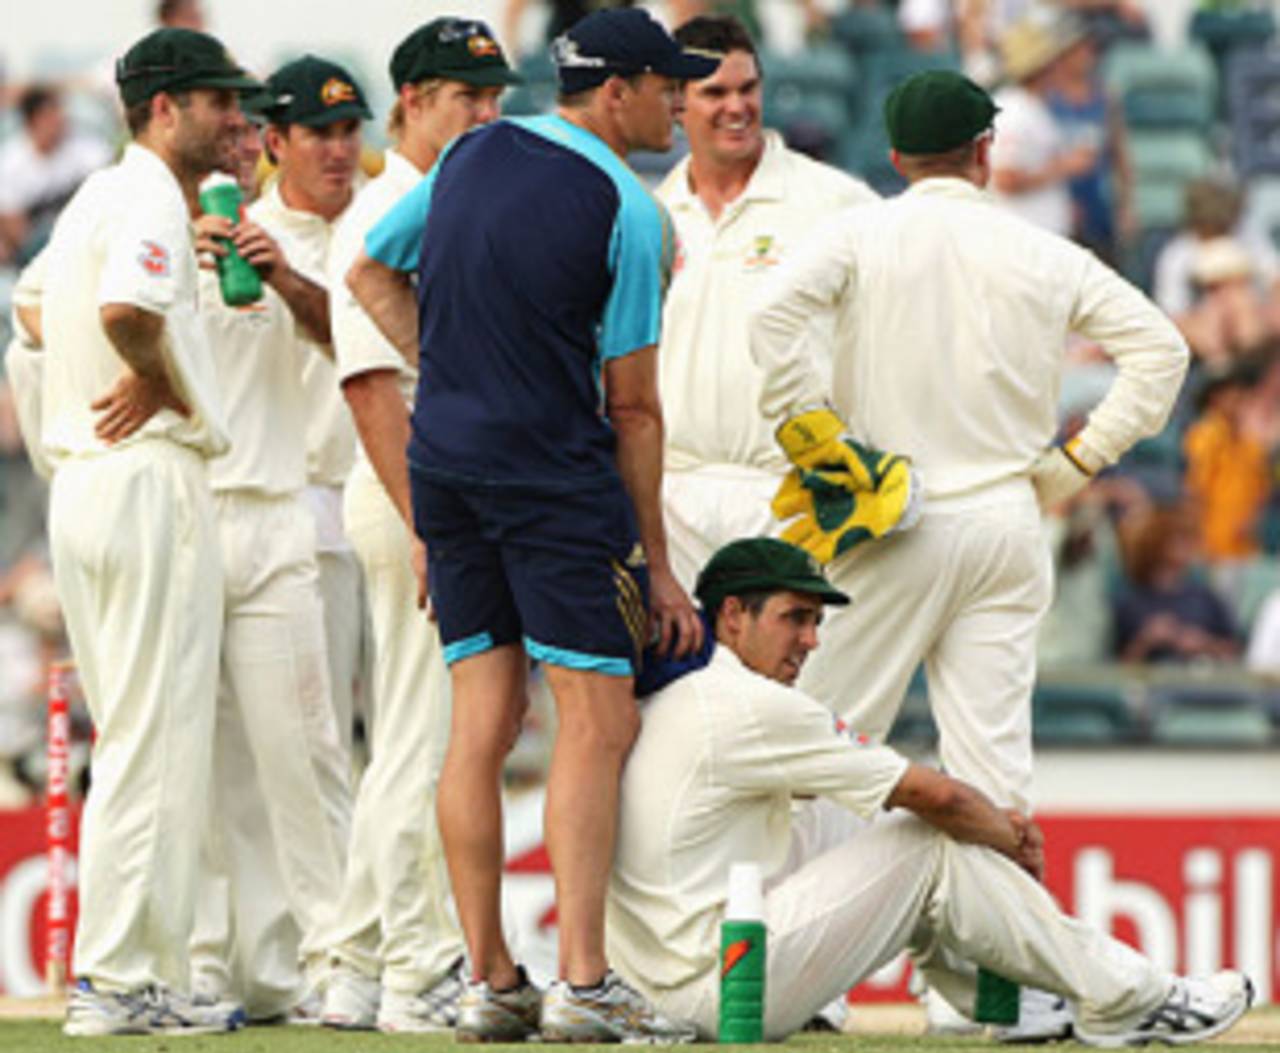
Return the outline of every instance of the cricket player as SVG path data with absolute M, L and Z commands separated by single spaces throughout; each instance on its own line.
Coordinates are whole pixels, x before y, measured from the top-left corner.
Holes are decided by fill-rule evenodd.
M 852 725 L 880 740 L 888 732 L 916 668 L 924 662 L 943 766 L 1004 806 L 1030 811 L 1031 706 L 1038 627 L 1052 596 L 1051 559 L 1042 535 L 1041 512 L 1071 496 L 1139 439 L 1164 426 L 1187 368 L 1188 350 L 1172 324 L 1138 291 L 1084 250 L 995 206 L 982 192 L 990 178 L 994 104 L 984 90 L 956 73 L 935 71 L 912 77 L 890 95 L 884 107 L 893 160 L 911 186 L 898 198 L 844 214 L 775 277 L 756 306 L 751 324 L 753 353 L 765 372 L 761 409 L 786 418 L 777 437 L 797 468 L 773 504 L 779 517 L 800 516 L 782 535 L 833 564 L 833 579 L 865 617 L 834 620 L 824 649 L 807 668 L 801 686 L 829 703 Z M 916 528 L 867 545 L 861 499 L 833 481 L 866 469 L 853 441 L 906 455 L 923 480 L 924 512 Z M 1118 377 L 1079 435 L 1055 446 L 1057 396 L 1068 332 L 1094 339 L 1117 364 Z M 823 313 L 836 319 L 835 340 L 816 338 L 808 320 Z M 1044 1008 L 1042 998 L 1023 992 L 1026 1017 Z
M 879 198 L 856 178 L 789 149 L 778 134 L 762 126 L 763 81 L 755 45 L 741 22 L 730 16 L 703 16 L 679 26 L 674 36 L 684 47 L 724 56 L 713 76 L 683 84 L 681 118 L 691 150 L 655 191 L 669 211 L 679 236 L 679 254 L 664 313 L 659 361 L 660 389 L 667 421 L 663 499 L 673 566 L 681 583 L 688 588 L 715 549 L 733 538 L 774 533 L 778 528 L 768 506 L 789 465 L 773 438 L 774 422 L 757 413 L 763 375 L 750 354 L 746 320 L 751 302 L 771 273 L 797 250 L 808 235 L 838 212 Z M 823 319 L 824 340 L 834 336 L 830 319 Z
M 539 1030 L 547 1040 L 680 1040 L 690 1032 L 658 1016 L 606 963 L 603 934 L 604 896 L 613 848 L 619 773 L 638 724 L 631 684 L 636 660 L 652 627 L 666 647 L 686 651 L 701 640 L 701 626 L 670 568 L 660 507 L 662 419 L 656 381 L 662 266 L 671 246 L 662 211 L 621 160 L 629 150 L 669 148 L 677 79 L 709 76 L 716 61 L 687 53 L 642 9 L 590 14 L 554 44 L 562 100 L 554 116 L 495 122 L 458 138 L 424 181 L 370 232 L 349 279 L 359 301 L 408 359 L 419 349 L 420 378 L 409 449 L 415 524 L 428 552 L 430 587 L 454 696 L 451 734 L 438 789 L 438 816 L 473 975 L 459 1006 L 458 1036 L 465 1039 L 521 1038 Z M 530 656 L 543 662 L 560 717 L 548 788 L 546 836 L 556 883 L 560 930 L 560 973 L 543 1000 L 510 954 L 501 927 L 501 770 L 526 705 L 525 677 Z M 403 275 L 417 272 L 418 313 Z
M 335 230 L 329 260 L 333 338 L 339 376 L 361 440 L 356 465 L 347 482 L 343 512 L 347 533 L 360 560 L 369 599 L 374 646 L 371 761 L 359 784 L 334 957 L 338 964 L 328 983 L 323 1020 L 329 1026 L 411 1032 L 452 1029 L 462 985 L 462 938 L 452 908 L 449 881 L 435 815 L 435 787 L 448 738 L 450 687 L 437 630 L 421 611 L 413 560 L 421 545 L 413 534 L 406 447 L 418 369 L 384 338 L 345 287 L 345 275 L 359 253 L 369 228 L 418 183 L 455 136 L 496 119 L 503 86 L 517 81 L 486 23 L 446 16 L 418 27 L 397 46 L 389 65 L 396 97 L 389 125 L 394 140 L 381 175 L 362 190 Z
M 972 974 L 948 971 L 948 962 L 966 957 L 1012 978 L 1061 993 L 1077 1004 L 1076 1038 L 1096 1046 L 1199 1042 L 1227 1030 L 1251 1005 L 1253 984 L 1236 971 L 1195 979 L 1170 976 L 1131 948 L 1061 913 L 1040 883 L 1044 843 L 1038 827 L 1018 809 L 1001 809 L 969 784 L 916 764 L 854 732 L 840 731 L 828 708 L 792 686 L 815 648 L 825 605 L 847 605 L 851 598 L 825 581 L 816 559 L 783 541 L 758 537 L 731 543 L 712 556 L 695 590 L 714 629 L 716 646 L 707 666 L 661 686 L 642 706 L 642 731 L 624 772 L 617 856 L 609 892 L 609 951 L 617 965 L 664 1013 L 694 1021 L 702 1039 L 717 1036 L 720 936 L 730 863 L 758 862 L 765 877 L 764 918 L 766 929 L 765 1039 L 784 1040 L 825 1004 L 906 949 L 934 962 L 950 1001 L 972 1008 Z
M 754 308 L 751 350 L 765 372 L 761 409 L 787 417 L 778 437 L 793 462 L 820 466 L 826 477 L 797 472 L 774 508 L 786 516 L 805 512 L 786 535 L 832 563 L 833 578 L 865 616 L 834 625 L 823 653 L 807 669 L 802 684 L 862 730 L 880 739 L 888 731 L 916 666 L 924 661 L 944 766 L 1005 806 L 1027 810 L 1031 768 L 1030 709 L 1037 627 L 1051 596 L 1050 558 L 1041 533 L 1040 513 L 1074 493 L 1139 439 L 1163 427 L 1186 370 L 1188 350 L 1172 325 L 1143 295 L 1081 248 L 992 206 L 985 196 L 994 106 L 984 90 L 956 73 L 935 71 L 912 77 L 890 95 L 884 107 L 894 161 L 912 185 L 901 197 L 845 213 L 780 271 Z M 916 528 L 870 544 L 858 544 L 857 502 L 833 482 L 851 457 L 848 436 L 910 456 L 924 483 L 924 515 Z M 1117 378 L 1078 436 L 1054 446 L 1057 390 L 1069 331 L 1095 340 L 1117 365 Z M 826 343 L 807 325 L 812 314 L 834 314 L 837 337 Z
M 302 494 L 307 484 L 306 424 L 310 407 L 302 378 L 311 358 L 329 354 L 328 304 L 323 267 L 332 222 L 347 204 L 360 153 L 361 122 L 371 115 L 362 93 L 347 69 L 310 54 L 278 69 L 268 80 L 266 143 L 279 163 L 278 175 L 238 225 L 220 217 L 202 217 L 200 247 L 212 254 L 226 253 L 225 238 L 264 276 L 263 299 L 240 308 L 223 305 L 214 271 L 203 274 L 202 314 L 214 353 L 232 437 L 231 450 L 210 465 L 227 588 L 220 705 L 215 741 L 214 844 L 221 843 L 230 876 L 231 930 L 224 941 L 199 925 L 193 954 L 196 991 L 243 1001 L 250 1020 L 272 1018 L 292 1011 L 318 1018 L 318 998 L 306 1005 L 307 991 L 318 991 L 324 979 L 343 876 L 350 811 L 350 760 L 336 724 L 331 698 L 313 519 Z
M 133 140 L 119 164 L 88 178 L 60 216 L 47 248 L 40 316 L 44 351 L 41 444 L 53 468 L 50 529 L 56 583 L 83 689 L 96 731 L 90 792 L 83 819 L 79 877 L 80 909 L 73 967 L 78 982 L 68 1003 L 65 1030 L 70 1035 L 228 1030 L 241 1018 L 221 1007 L 196 1006 L 185 995 L 199 841 L 207 802 L 222 610 L 222 576 L 205 461 L 227 449 L 227 433 L 213 365 L 196 313 L 197 271 L 190 230 L 199 180 L 223 161 L 242 121 L 236 94 L 259 87 L 208 34 L 165 28 L 142 38 L 117 62 L 116 77 Z

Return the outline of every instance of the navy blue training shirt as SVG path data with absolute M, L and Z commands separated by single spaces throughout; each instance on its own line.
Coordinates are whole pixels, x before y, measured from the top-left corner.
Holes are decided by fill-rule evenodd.
M 423 181 L 366 235 L 366 253 L 395 270 L 418 273 L 420 373 L 408 456 L 414 467 L 444 482 L 547 490 L 587 488 L 617 477 L 612 430 L 604 415 L 600 377 L 604 362 L 658 343 L 662 306 L 662 272 L 674 249 L 669 217 L 626 166 L 598 137 L 557 116 L 499 120 L 456 139 Z

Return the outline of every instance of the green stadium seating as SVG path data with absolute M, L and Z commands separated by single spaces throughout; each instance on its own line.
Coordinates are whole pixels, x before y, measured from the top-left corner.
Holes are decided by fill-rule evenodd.
M 1152 128 L 1186 128 L 1203 130 L 1208 128 L 1214 116 L 1217 91 L 1217 73 L 1208 52 L 1198 46 L 1172 51 L 1144 45 L 1125 44 L 1114 47 L 1108 54 L 1104 64 L 1104 79 L 1107 86 L 1123 103 L 1126 119 L 1131 129 Z
M 1152 737 L 1155 742 L 1168 745 L 1210 747 L 1266 746 L 1272 742 L 1275 734 L 1263 700 L 1245 688 L 1226 686 L 1190 686 L 1176 687 L 1167 685 L 1153 689 L 1151 699 L 1152 721 Z
M 1102 682 L 1042 682 L 1037 684 L 1033 697 L 1033 736 L 1038 745 L 1068 745 L 1119 744 L 1133 740 L 1141 729 L 1129 702 L 1127 684 L 1118 680 Z

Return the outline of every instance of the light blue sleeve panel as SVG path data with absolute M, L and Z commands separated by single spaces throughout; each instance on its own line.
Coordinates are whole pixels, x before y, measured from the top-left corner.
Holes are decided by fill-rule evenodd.
M 436 162 L 420 182 L 406 194 L 366 233 L 364 246 L 366 254 L 394 270 L 405 272 L 417 272 L 420 262 L 421 248 L 437 174 L 457 139 L 453 139 L 441 152 Z
M 673 244 L 674 228 L 664 235 L 664 211 L 626 164 L 597 136 L 555 114 L 527 118 L 512 118 L 514 123 L 574 150 L 606 173 L 618 192 L 620 205 L 611 234 L 608 265 L 614 281 L 599 325 L 599 349 L 602 363 L 659 343 L 663 298 L 663 262 Z
M 614 282 L 600 323 L 600 350 L 602 361 L 618 358 L 659 342 L 663 302 L 664 226 L 661 207 L 633 176 L 626 182 L 614 179 L 622 198 L 610 245 L 610 266 Z

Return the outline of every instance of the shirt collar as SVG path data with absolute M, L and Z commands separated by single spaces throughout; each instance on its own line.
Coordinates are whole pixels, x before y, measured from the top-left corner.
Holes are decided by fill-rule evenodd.
M 341 213 L 331 222 L 318 214 L 292 208 L 285 203 L 281 194 L 279 175 L 274 174 L 260 195 L 264 206 L 280 220 L 296 229 L 330 229 L 341 217 Z M 353 183 L 351 200 L 354 199 L 360 188 L 360 180 Z
M 987 199 L 987 193 L 965 178 L 951 176 L 931 176 L 920 180 L 910 186 L 903 192 L 904 196 L 915 196 L 919 195 L 944 197 L 979 201 Z
M 726 207 L 731 208 L 748 201 L 773 201 L 785 199 L 787 189 L 786 158 L 787 149 L 780 134 L 767 128 L 764 132 L 764 148 L 756 167 L 741 195 Z M 664 185 L 670 190 L 669 201 L 672 209 L 701 207 L 701 203 L 691 185 L 691 157 L 686 156 L 671 173 Z

